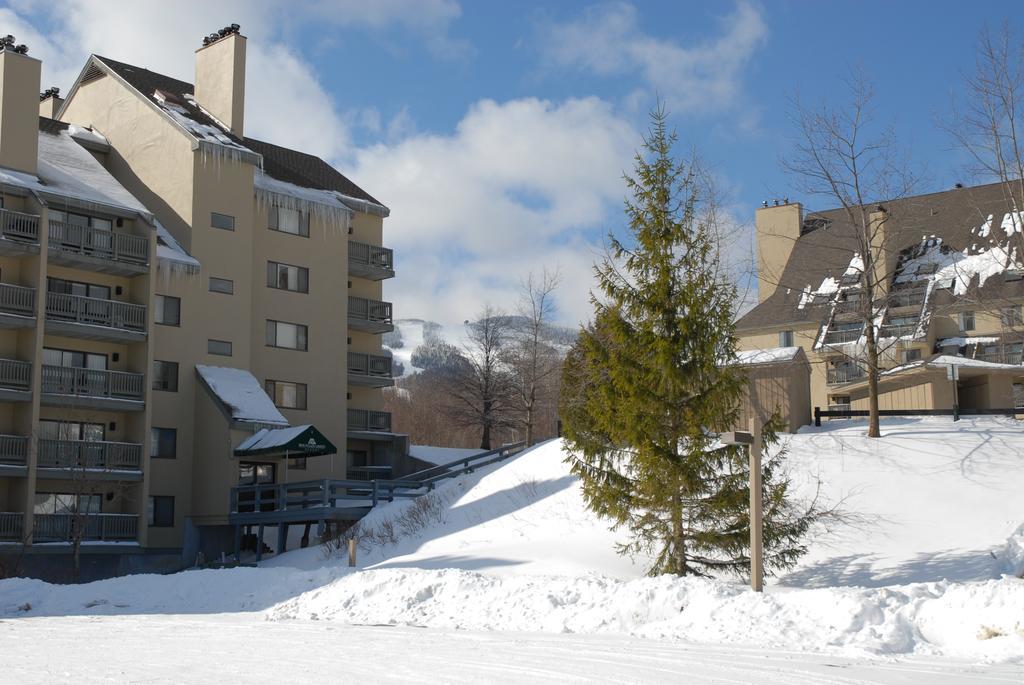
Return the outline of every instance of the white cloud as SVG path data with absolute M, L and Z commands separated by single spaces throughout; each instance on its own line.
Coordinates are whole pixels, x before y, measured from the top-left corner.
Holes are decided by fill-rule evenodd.
M 386 225 L 387 242 L 395 248 L 400 277 L 387 284 L 387 294 L 401 304 L 397 316 L 431 316 L 450 324 L 471 317 L 485 300 L 510 309 L 513 304 L 518 281 L 532 269 L 558 265 L 565 276 L 559 299 L 561 319 L 572 324 L 589 317 L 588 292 L 593 282 L 591 268 L 600 245 L 594 233 L 604 233 L 609 221 L 620 222 L 623 193 L 622 172 L 627 169 L 639 134 L 604 102 L 596 98 L 575 99 L 559 104 L 531 98 L 499 103 L 487 100 L 478 103 L 466 114 L 452 135 L 420 134 L 391 145 L 382 144 L 360 151 L 351 175 L 372 192 L 378 192 L 393 211 Z
M 672 109 L 679 111 L 715 111 L 732 105 L 739 95 L 743 68 L 767 36 L 767 27 L 758 8 L 748 0 L 740 0 L 733 12 L 721 20 L 722 32 L 711 39 L 685 46 L 676 42 L 654 37 L 644 32 L 639 26 L 637 9 L 630 3 L 620 2 L 590 7 L 579 20 L 547 26 L 541 30 L 543 50 L 551 62 L 561 67 L 575 68 L 607 76 L 638 72 L 650 89 L 656 90 Z

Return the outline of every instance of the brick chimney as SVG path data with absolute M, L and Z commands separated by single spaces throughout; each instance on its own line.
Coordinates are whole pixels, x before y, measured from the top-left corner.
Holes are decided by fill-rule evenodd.
M 55 87 L 51 87 L 40 94 L 39 115 L 46 118 L 55 119 L 58 111 L 65 100 L 59 96 L 59 88 Z
M 195 99 L 199 106 L 215 118 L 239 138 L 243 136 L 245 84 L 246 38 L 239 33 L 237 23 L 205 38 L 203 46 L 196 51 Z
M 0 46 L 0 167 L 33 174 L 37 172 L 38 142 L 38 110 L 37 106 L 40 89 L 41 61 L 27 55 L 24 46 L 13 47 L 13 38 L 8 37 Z

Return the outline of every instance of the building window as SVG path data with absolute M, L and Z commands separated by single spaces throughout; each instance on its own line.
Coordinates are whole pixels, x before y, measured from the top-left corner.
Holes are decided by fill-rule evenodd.
M 229 341 L 216 340 L 212 339 L 208 339 L 208 353 L 213 355 L 228 356 L 232 356 L 232 343 Z
M 67 493 L 53 493 L 37 492 L 34 497 L 34 514 L 93 514 L 101 512 L 101 495 L 97 494 L 83 495 L 78 495 Z
M 296 292 L 308 293 L 308 268 L 268 261 L 268 287 Z
M 791 330 L 788 330 L 779 332 L 779 347 L 794 347 L 794 332 Z
M 308 214 L 298 210 L 275 206 L 270 208 L 268 215 L 268 227 L 272 230 L 307 237 L 309 236 L 309 225 Z
M 975 330 L 975 315 L 973 311 L 966 311 L 959 314 L 960 330 L 963 331 Z
M 209 291 L 226 294 L 233 294 L 233 280 L 211 277 L 209 279 Z
M 276 482 L 276 468 L 274 464 L 241 463 L 239 466 L 239 485 L 271 484 Z
M 155 360 L 153 370 L 153 389 L 163 391 L 174 392 L 178 392 L 178 363 L 176 362 Z
M 106 286 L 74 281 L 51 277 L 47 277 L 47 291 L 54 293 L 87 297 L 107 300 L 111 299 L 111 288 Z
M 1003 309 L 1001 313 L 1001 318 L 1003 326 L 1018 326 L 1024 324 L 1024 316 L 1021 305 L 1014 305 Z
M 180 298 L 171 296 L 160 295 L 156 295 L 155 300 L 155 312 L 154 317 L 155 323 L 162 325 L 175 326 L 180 326 Z
M 903 350 L 903 362 L 907 363 L 919 360 L 921 359 L 921 348 L 911 348 Z
M 289 469 L 298 470 L 307 470 L 307 457 L 297 457 L 289 460 Z
M 85 368 L 95 370 L 107 370 L 107 355 L 98 353 L 88 353 L 79 351 L 50 348 L 44 348 L 43 363 L 47 365 L 74 368 Z
M 151 441 L 150 458 L 172 459 L 176 459 L 176 443 L 177 431 L 173 428 L 163 428 L 153 427 L 151 430 Z
M 147 522 L 150 527 L 174 527 L 174 496 L 149 496 L 147 511 Z
M 1020 383 L 1013 383 L 1013 400 L 1015 409 L 1024 409 L 1024 384 Z
M 47 419 L 41 419 L 39 427 L 39 437 L 44 440 L 89 441 L 104 441 L 106 424 L 98 423 L 88 423 Z
M 266 344 L 270 346 L 305 351 L 307 350 L 308 327 L 304 325 L 288 323 L 271 320 L 267 320 L 266 333 Z
M 219 229 L 233 231 L 235 230 L 235 217 L 214 212 L 215 213 L 211 213 L 211 227 Z
M 267 393 L 277 407 L 281 408 L 296 409 L 303 410 L 307 409 L 307 384 L 283 381 L 267 380 L 265 385 Z
M 72 226 L 87 228 L 91 228 L 108 231 L 112 231 L 112 221 L 108 219 L 61 211 L 51 209 L 48 215 L 50 223 L 65 224 Z M 60 233 L 58 240 L 62 242 L 61 238 L 65 239 L 71 234 L 67 233 Z

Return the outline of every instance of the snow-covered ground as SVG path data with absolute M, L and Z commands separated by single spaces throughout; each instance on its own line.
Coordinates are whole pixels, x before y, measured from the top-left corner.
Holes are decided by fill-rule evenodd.
M 326 672 L 362 679 L 470 681 L 583 680 L 729 682 L 1024 682 L 1024 581 L 1013 576 L 1024 569 L 1024 544 L 1017 527 L 1024 522 L 1024 430 L 1013 420 L 990 418 L 951 423 L 948 419 L 884 421 L 882 440 L 867 441 L 862 422 L 837 422 L 787 438 L 793 472 L 802 494 L 841 503 L 855 525 L 812 539 L 811 552 L 798 567 L 770 583 L 763 596 L 749 592 L 741 581 L 644 577 L 646 560 L 620 557 L 613 548 L 622 535 L 588 513 L 557 441 L 440 486 L 427 501 L 403 501 L 377 508 L 362 525 L 378 532 L 378 545 L 361 549 L 357 571 L 317 547 L 287 553 L 256 568 L 120 578 L 81 586 L 54 586 L 26 579 L 0 581 L 0 673 L 21 683 L 63 679 L 144 678 L 161 683 L 242 672 L 264 679 L 311 680 Z M 150 671 L 126 657 L 135 645 L 161 644 Z

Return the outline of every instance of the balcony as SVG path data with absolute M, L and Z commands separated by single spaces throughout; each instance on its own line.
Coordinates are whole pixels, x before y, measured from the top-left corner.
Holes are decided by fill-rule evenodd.
M 0 282 L 0 327 L 7 328 L 23 328 L 35 326 L 35 289 Z
M 31 401 L 32 363 L 8 359 L 0 359 L 0 401 Z
M 48 292 L 46 299 L 46 332 L 74 337 L 119 342 L 132 342 L 145 340 L 146 334 L 146 306 L 118 301 L 52 292 Z
M 137 514 L 110 514 L 104 513 L 68 514 L 35 514 L 33 518 L 33 542 L 70 541 L 74 525 L 84 525 L 83 541 L 132 541 L 137 540 L 138 518 Z
M 391 414 L 387 412 L 371 410 L 353 409 L 347 409 L 347 429 L 349 433 L 391 433 Z
M 50 261 L 54 263 L 123 276 L 134 276 L 148 271 L 149 247 L 149 238 L 145 237 L 51 220 L 49 224 L 49 246 L 51 254 Z
M 912 291 L 895 291 L 889 294 L 888 299 L 889 305 L 893 308 L 916 307 L 923 305 L 925 301 L 926 290 L 914 290 Z
M 911 324 L 885 324 L 880 327 L 879 332 L 879 338 L 893 338 L 912 337 L 916 335 L 920 323 L 913 323 Z
M 864 370 L 861 367 L 853 365 L 845 365 L 841 366 L 831 367 L 827 369 L 827 383 L 831 385 L 848 383 L 865 378 Z
M 376 281 L 395 277 L 393 265 L 393 250 L 379 246 L 362 243 L 354 241 L 349 241 L 348 246 L 349 275 Z
M 995 352 L 976 354 L 974 358 L 980 360 L 993 363 L 1016 365 L 1021 365 L 1024 357 L 1024 353 L 1020 352 L 1006 351 L 1008 352 Z
M 26 475 L 27 467 L 28 437 L 13 435 L 0 435 L 0 475 Z
M 23 537 L 23 524 L 24 514 L 19 512 L 0 512 L 0 540 L 7 541 L 21 541 Z
M 861 337 L 863 330 L 859 325 L 857 328 L 847 329 L 831 329 L 827 332 L 824 340 L 824 344 L 829 345 L 842 344 L 855 342 Z
M 69 408 L 87 408 L 128 411 L 141 411 L 144 407 L 144 375 L 139 373 L 114 371 L 48 365 L 43 364 L 42 369 L 42 400 L 44 404 Z
M 392 360 L 391 356 L 348 352 L 348 385 L 371 387 L 388 387 L 394 384 L 392 373 Z
M 40 477 L 64 478 L 68 471 L 89 472 L 90 478 L 101 480 L 141 480 L 142 445 L 137 443 L 71 440 L 39 439 L 38 465 Z M 44 469 L 52 470 L 50 474 L 42 473 Z
M 0 254 L 11 256 L 19 256 L 27 254 L 39 254 L 39 216 L 0 208 Z
M 371 333 L 384 333 L 394 330 L 392 318 L 392 303 L 352 296 L 348 296 L 348 321 L 350 329 Z

